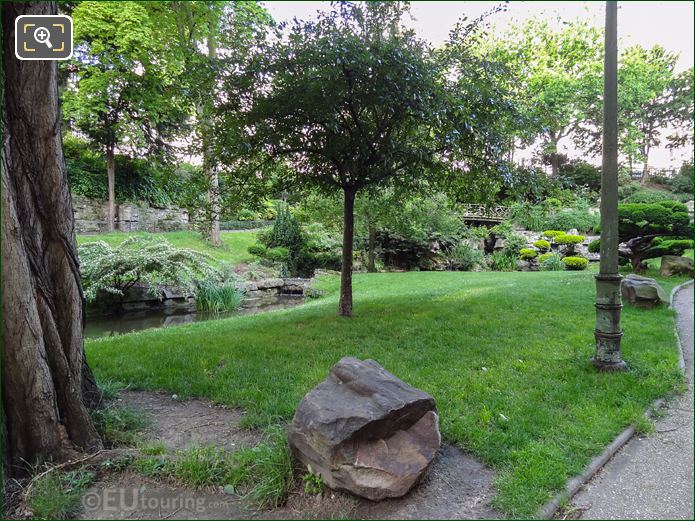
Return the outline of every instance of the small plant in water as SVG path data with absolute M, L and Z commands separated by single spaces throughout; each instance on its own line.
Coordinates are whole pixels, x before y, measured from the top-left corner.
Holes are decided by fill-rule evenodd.
M 234 283 L 230 281 L 218 284 L 210 280 L 205 280 L 198 283 L 196 295 L 196 305 L 199 311 L 214 313 L 218 313 L 236 310 L 241 304 L 244 297 L 244 291 L 236 287 Z
M 304 483 L 304 492 L 311 495 L 317 495 L 321 493 L 323 489 L 324 485 L 323 480 L 320 474 L 313 472 L 311 465 L 307 465 L 307 472 L 302 476 L 302 480 Z

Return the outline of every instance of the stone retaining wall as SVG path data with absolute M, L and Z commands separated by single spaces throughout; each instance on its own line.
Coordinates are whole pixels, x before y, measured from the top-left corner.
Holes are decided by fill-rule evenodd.
M 117 204 L 115 208 L 116 217 L 115 224 L 115 229 L 119 231 L 137 231 L 160 232 L 180 230 L 189 228 L 189 216 L 187 210 L 177 207 L 152 207 L 143 202 L 138 203 L 127 203 Z M 79 196 L 73 196 L 73 208 L 77 233 L 95 233 L 107 231 L 107 219 L 108 203 L 104 201 L 99 201 Z

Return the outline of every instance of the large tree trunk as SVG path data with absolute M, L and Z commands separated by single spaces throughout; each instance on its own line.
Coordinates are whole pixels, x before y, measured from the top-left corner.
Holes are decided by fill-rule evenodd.
M 62 149 L 58 101 L 56 61 L 19 61 L 14 55 L 14 25 L 16 17 L 23 14 L 56 14 L 55 2 L 2 3 L 3 57 L 3 149 L 1 166 L 2 190 L 2 303 L 3 309 L 2 394 L 3 416 L 6 420 L 9 465 L 14 472 L 28 463 L 50 460 L 59 461 L 74 457 L 77 450 L 94 450 L 101 447 L 101 442 L 90 420 L 84 399 L 96 400 L 93 377 L 86 364 L 83 342 L 83 299 L 74 231 L 74 219 Z
M 107 171 L 108 193 L 107 224 L 107 232 L 113 232 L 115 228 L 115 156 L 113 147 L 109 147 L 106 153 Z
M 352 189 L 344 189 L 344 222 L 342 256 L 340 297 L 338 315 L 348 317 L 352 316 L 352 272 L 353 250 L 354 226 L 354 213 L 355 191 Z

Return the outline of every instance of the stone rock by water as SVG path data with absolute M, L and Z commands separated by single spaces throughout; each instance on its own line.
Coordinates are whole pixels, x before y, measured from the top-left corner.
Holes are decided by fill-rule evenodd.
M 660 268 L 660 274 L 663 276 L 671 276 L 681 274 L 693 277 L 694 267 L 693 259 L 680 256 L 664 255 L 662 258 Z
M 668 298 L 662 287 L 653 279 L 634 274 L 630 274 L 621 281 L 621 292 L 623 299 L 627 300 L 629 303 L 638 307 L 648 308 L 652 308 L 663 302 L 667 302 Z
M 403 382 L 372 360 L 362 361 L 346 356 L 332 367 L 327 378 L 307 394 L 299 404 L 289 430 L 289 443 L 294 455 L 304 466 L 311 465 L 312 471 L 321 475 L 325 484 L 330 488 L 344 490 L 374 501 L 403 496 L 425 475 L 441 443 L 435 401 L 430 395 Z

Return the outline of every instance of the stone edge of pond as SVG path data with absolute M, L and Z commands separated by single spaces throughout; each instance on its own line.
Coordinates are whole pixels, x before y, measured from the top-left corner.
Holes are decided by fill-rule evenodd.
M 568 501 L 606 465 L 610 459 L 636 434 L 636 425 L 630 425 L 621 432 L 604 450 L 601 454 L 593 458 L 585 468 L 582 473 L 568 480 L 564 489 L 542 506 L 537 512 L 535 519 L 551 519 L 560 508 L 564 501 Z M 675 332 L 679 353 L 679 360 L 678 365 L 681 373 L 685 375 L 685 366 L 682 342 L 676 328 Z M 681 290 L 694 283 L 692 279 L 674 287 L 670 294 L 669 307 L 672 310 L 675 295 Z M 657 410 L 665 405 L 665 399 L 659 398 L 653 402 L 644 414 L 645 417 L 649 417 Z

